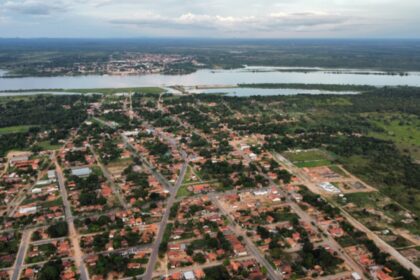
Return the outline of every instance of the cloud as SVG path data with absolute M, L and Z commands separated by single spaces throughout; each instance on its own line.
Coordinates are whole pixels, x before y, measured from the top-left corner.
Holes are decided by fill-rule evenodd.
M 226 16 L 186 13 L 176 17 L 169 17 L 151 13 L 132 14 L 125 17 L 117 17 L 109 20 L 110 23 L 120 25 L 127 25 L 160 29 L 197 28 L 213 29 L 223 31 L 246 31 L 264 30 L 268 31 L 274 29 L 302 30 L 314 28 L 327 27 L 358 23 L 360 24 L 364 21 L 359 18 L 351 17 L 338 14 L 334 14 L 323 12 L 314 12 L 287 13 L 273 13 L 262 16 Z
M 13 13 L 25 15 L 44 16 L 60 12 L 66 11 L 67 5 L 63 2 L 59 1 L 37 0 L 10 0 L 3 3 L 0 7 L 3 10 L 7 13 Z
M 398 36 L 403 33 L 407 36 L 420 37 L 420 29 L 414 28 L 420 24 L 418 13 L 420 6 L 420 0 L 354 0 L 350 1 L 300 0 L 192 0 L 188 1 L 182 0 L 0 0 L 0 23 L 8 28 L 0 28 L 0 36 L 29 36 L 52 36 L 56 34 L 77 36 L 78 32 L 87 36 L 127 36 L 147 36 L 246 37 L 321 37 Z
M 256 17 L 234 17 L 230 16 L 226 17 L 217 15 L 214 16 L 210 15 L 187 13 L 175 18 L 161 16 L 161 15 L 146 13 L 147 14 L 136 15 L 126 18 L 116 18 L 109 21 L 114 24 L 119 24 L 140 26 L 145 26 L 157 28 L 171 28 L 175 29 L 180 28 L 203 28 L 210 29 L 237 28 L 241 25 L 249 25 L 256 21 Z

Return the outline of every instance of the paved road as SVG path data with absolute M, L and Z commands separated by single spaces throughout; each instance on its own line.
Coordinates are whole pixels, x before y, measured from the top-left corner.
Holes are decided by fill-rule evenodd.
M 66 219 L 69 229 L 69 237 L 72 243 L 74 251 L 74 255 L 75 263 L 80 273 L 80 280 L 89 280 L 89 275 L 85 265 L 83 261 L 83 255 L 78 239 L 78 235 L 74 223 L 74 219 L 68 199 L 67 191 L 65 187 L 64 178 L 62 170 L 59 164 L 55 160 L 56 168 L 57 182 L 58 182 L 64 206 Z
M 21 268 L 22 264 L 23 264 L 30 240 L 32 234 L 32 230 L 24 230 L 22 234 L 22 237 L 18 253 L 16 259 L 13 272 L 11 279 L 12 280 L 17 280 L 20 278 Z
M 166 209 L 160 224 L 158 233 L 153 245 L 152 251 L 143 279 L 147 280 L 152 279 L 154 268 L 156 264 L 158 256 L 159 249 L 159 245 L 161 244 L 163 237 L 169 218 L 170 210 L 174 203 L 176 198 L 176 195 L 182 183 L 185 176 L 188 165 L 188 161 L 183 164 L 181 169 L 180 174 L 177 181 L 174 186 L 170 191 L 170 196 L 167 202 Z

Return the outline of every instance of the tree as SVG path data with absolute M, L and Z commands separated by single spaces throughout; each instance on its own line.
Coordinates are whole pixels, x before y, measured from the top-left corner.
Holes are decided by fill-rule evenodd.
M 56 238 L 60 237 L 67 236 L 68 232 L 68 226 L 67 222 L 63 221 L 61 221 L 48 227 L 47 231 L 50 237 L 52 238 Z
M 60 274 L 64 267 L 63 266 L 61 258 L 56 260 L 51 260 L 46 263 L 42 268 L 39 273 L 37 279 L 40 280 L 53 280 L 60 279 Z
M 207 261 L 206 260 L 205 256 L 201 253 L 198 253 L 193 256 L 193 260 L 198 263 L 203 264 Z

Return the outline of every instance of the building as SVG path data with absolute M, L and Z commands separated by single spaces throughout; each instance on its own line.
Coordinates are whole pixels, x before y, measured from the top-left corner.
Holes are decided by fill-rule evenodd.
M 33 214 L 37 212 L 37 208 L 36 206 L 32 206 L 30 207 L 20 207 L 18 211 L 20 215 L 21 214 L 24 215 L 29 214 Z
M 74 168 L 71 170 L 71 174 L 74 176 L 81 177 L 85 177 L 89 176 L 92 172 L 92 170 L 88 167 L 76 167 L 78 168 Z
M 184 272 L 183 275 L 183 279 L 186 280 L 194 280 L 196 279 L 194 274 L 193 271 L 186 271 L 188 272 Z
M 57 179 L 56 178 L 56 174 L 55 170 L 49 170 L 48 173 L 48 179 L 53 180 Z
M 268 194 L 268 191 L 266 190 L 257 190 L 252 193 L 256 196 L 263 196 Z
M 320 183 L 319 186 L 324 190 L 331 193 L 341 193 L 341 191 L 336 187 L 332 184 L 328 182 L 322 182 L 324 183 Z
M 351 275 L 353 280 L 362 280 L 361 276 L 356 272 L 352 272 Z
M 20 155 L 18 156 L 14 156 L 10 159 L 9 163 L 13 165 L 17 163 L 18 162 L 27 161 L 29 160 L 29 156 L 27 155 Z

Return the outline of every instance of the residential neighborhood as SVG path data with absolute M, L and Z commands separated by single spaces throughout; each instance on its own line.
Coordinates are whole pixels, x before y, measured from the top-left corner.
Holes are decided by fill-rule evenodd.
M 110 279 L 256 279 L 316 279 L 341 280 L 376 279 L 380 280 L 403 279 L 408 271 L 419 276 L 419 240 L 414 227 L 416 215 L 382 194 L 375 188 L 334 161 L 334 156 L 323 149 L 289 150 L 282 153 L 275 152 L 273 147 L 280 144 L 275 137 L 254 127 L 262 116 L 243 104 L 230 103 L 222 98 L 197 98 L 193 95 L 179 96 L 168 94 L 139 94 L 125 93 L 100 96 L 86 104 L 85 111 L 87 118 L 69 130 L 66 139 L 50 149 L 11 152 L 1 161 L 0 208 L 3 217 L 0 226 L 0 279 L 48 279 L 46 273 L 54 274 L 57 279 L 105 280 Z M 294 116 L 286 117 L 282 115 L 270 125 L 296 121 Z M 400 219 L 406 226 L 404 231 L 393 219 Z

